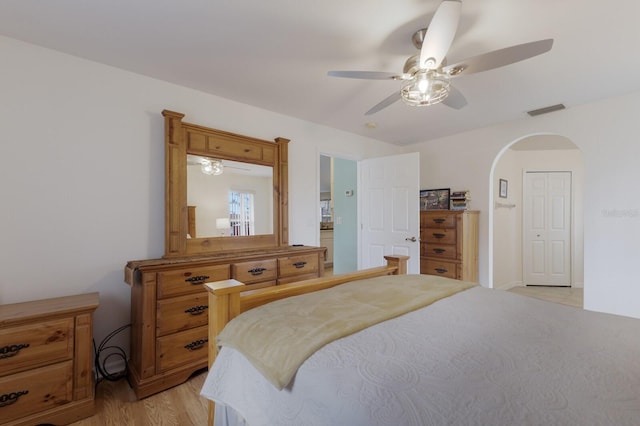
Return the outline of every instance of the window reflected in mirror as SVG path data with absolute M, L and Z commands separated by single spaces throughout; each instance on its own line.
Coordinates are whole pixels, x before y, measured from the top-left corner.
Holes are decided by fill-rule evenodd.
M 271 167 L 192 155 L 187 155 L 187 174 L 188 238 L 222 237 L 273 234 L 273 171 Z

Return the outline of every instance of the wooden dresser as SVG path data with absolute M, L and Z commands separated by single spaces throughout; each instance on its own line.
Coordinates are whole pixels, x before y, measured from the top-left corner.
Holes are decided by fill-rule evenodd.
M 94 380 L 92 372 L 92 346 L 93 312 L 98 306 L 98 292 L 80 295 L 5 305 L 0 306 L 0 425 L 67 424 L 94 415 Z
M 128 262 L 125 269 L 125 281 L 131 285 L 131 352 L 128 368 L 129 380 L 138 398 L 142 398 L 186 381 L 196 371 L 207 367 L 207 328 L 208 318 L 207 293 L 203 286 L 205 282 L 218 281 L 232 278 L 247 284 L 252 289 L 298 281 L 323 276 L 326 249 L 322 247 L 298 247 L 289 246 L 281 248 L 213 254 L 205 257 L 169 258 Z
M 474 282 L 478 282 L 478 211 L 429 210 L 420 212 L 420 228 L 421 248 L 420 273 L 424 274 L 439 275 L 455 279 Z

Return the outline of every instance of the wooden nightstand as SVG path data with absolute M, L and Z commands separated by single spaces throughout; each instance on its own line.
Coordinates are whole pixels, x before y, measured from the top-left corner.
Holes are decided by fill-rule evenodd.
M 92 347 L 93 313 L 98 306 L 98 292 L 79 295 L 48 299 L 0 306 L 0 425 L 67 424 L 93 415 L 95 410 Z

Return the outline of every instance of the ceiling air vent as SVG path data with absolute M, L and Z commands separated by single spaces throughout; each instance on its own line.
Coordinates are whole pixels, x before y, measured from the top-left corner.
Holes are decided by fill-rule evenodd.
M 534 110 L 528 111 L 527 114 L 531 116 L 536 116 L 556 111 L 565 109 L 565 106 L 562 104 L 558 104 L 554 105 L 541 108 Z

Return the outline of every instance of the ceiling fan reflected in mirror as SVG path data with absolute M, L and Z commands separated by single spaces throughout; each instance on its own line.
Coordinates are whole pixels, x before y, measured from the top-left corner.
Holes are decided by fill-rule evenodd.
M 217 176 L 222 174 L 226 169 L 232 169 L 236 171 L 236 173 L 250 174 L 252 171 L 250 166 L 246 164 L 233 161 L 217 159 L 199 156 L 197 155 L 187 154 L 187 166 L 200 166 L 201 171 L 203 174 Z
M 439 6 L 427 28 L 417 31 L 412 38 L 413 44 L 420 50 L 419 54 L 412 56 L 406 61 L 401 74 L 396 73 L 372 71 L 329 71 L 327 76 L 347 78 L 383 80 L 402 80 L 400 89 L 371 108 L 365 115 L 371 115 L 391 105 L 401 99 L 410 106 L 424 106 L 442 103 L 454 109 L 461 109 L 468 103 L 461 92 L 451 85 L 450 80 L 459 76 L 494 69 L 527 59 L 549 51 L 553 44 L 553 39 L 546 39 L 513 46 L 485 53 L 450 65 L 446 64 L 445 57 L 455 36 L 461 12 L 461 0 L 444 0 Z

